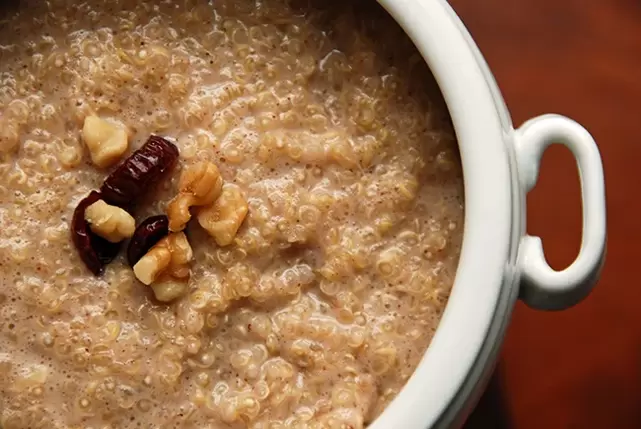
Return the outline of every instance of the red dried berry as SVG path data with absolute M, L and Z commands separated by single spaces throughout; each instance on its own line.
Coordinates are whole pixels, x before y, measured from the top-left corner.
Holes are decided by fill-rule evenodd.
M 168 217 L 164 215 L 156 215 L 148 218 L 137 227 L 129 243 L 127 254 L 128 263 L 132 267 L 156 244 L 163 238 L 169 234 L 169 224 Z
M 104 182 L 100 190 L 107 203 L 123 207 L 131 205 L 155 184 L 176 165 L 179 154 L 178 148 L 172 143 L 161 137 L 152 135 L 145 144 L 122 163 Z
M 104 266 L 113 260 L 117 255 L 120 248 L 120 243 L 112 243 L 93 233 L 90 228 L 89 224 L 85 219 L 85 212 L 88 207 L 99 200 L 103 199 L 102 195 L 96 191 L 91 191 L 91 193 L 79 203 L 75 210 L 73 215 L 71 228 L 72 232 L 72 240 L 79 254 L 81 259 L 94 275 L 101 275 L 104 271 Z

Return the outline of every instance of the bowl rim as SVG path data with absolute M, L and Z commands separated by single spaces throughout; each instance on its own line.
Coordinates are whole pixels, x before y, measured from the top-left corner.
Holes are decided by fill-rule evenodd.
M 513 276 L 508 275 L 513 245 L 514 202 L 512 197 L 513 179 L 510 168 L 510 156 L 506 140 L 505 119 L 495 97 L 503 98 L 489 82 L 493 80 L 469 34 L 450 6 L 443 0 L 378 0 L 410 37 L 430 68 L 441 90 L 453 123 L 460 150 L 464 176 L 465 208 L 463 242 L 453 288 L 449 300 L 431 344 L 411 377 L 398 395 L 368 429 L 386 429 L 400 427 L 404 429 L 424 429 L 433 426 L 457 398 L 462 387 L 476 365 L 487 365 L 476 361 L 486 342 L 499 340 L 488 336 L 490 325 L 494 319 L 501 291 L 507 280 L 513 281 Z

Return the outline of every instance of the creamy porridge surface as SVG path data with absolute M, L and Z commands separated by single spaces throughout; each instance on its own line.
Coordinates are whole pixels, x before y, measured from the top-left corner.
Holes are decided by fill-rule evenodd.
M 358 429 L 373 421 L 402 388 L 428 346 L 444 308 L 455 273 L 463 230 L 462 179 L 455 139 L 443 103 L 423 61 L 399 29 L 379 9 L 358 10 L 364 2 L 326 6 L 280 0 L 150 1 L 77 2 L 53 0 L 24 5 L 2 12 L 0 23 L 0 417 L 3 429 L 51 428 Z M 239 186 L 248 201 L 249 212 L 232 245 L 220 247 L 193 221 L 186 231 L 195 254 L 187 295 L 167 305 L 153 300 L 149 288 L 136 280 L 122 253 L 98 278 L 83 265 L 70 239 L 70 221 L 74 208 L 110 171 L 94 166 L 80 136 L 83 120 L 91 113 L 123 122 L 131 132 L 129 154 L 153 133 L 173 138 L 181 153 L 175 173 L 136 206 L 135 220 L 162 213 L 175 192 L 180 171 L 202 159 L 216 162 L 225 181 Z

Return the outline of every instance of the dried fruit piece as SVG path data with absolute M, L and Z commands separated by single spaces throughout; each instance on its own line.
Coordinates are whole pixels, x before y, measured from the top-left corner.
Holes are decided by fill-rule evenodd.
M 126 206 L 133 203 L 175 166 L 179 155 L 178 148 L 172 143 L 158 136 L 152 135 L 145 144 L 128 158 L 106 179 L 101 188 L 101 192 L 108 203 L 120 206 Z
M 202 208 L 198 213 L 197 217 L 200 224 L 215 240 L 219 246 L 225 246 L 231 244 L 248 211 L 248 204 L 239 187 L 231 184 L 226 184 L 223 188 L 222 193 L 218 199 L 210 206 Z
M 210 162 L 202 162 L 189 167 L 182 173 L 179 183 L 179 194 L 171 200 L 168 206 L 167 211 L 169 219 L 169 229 L 172 231 L 182 231 L 191 218 L 190 207 L 211 205 L 220 195 L 222 190 L 223 181 L 219 171 L 216 165 Z
M 125 129 L 96 116 L 91 115 L 86 117 L 84 123 L 82 131 L 82 136 L 85 143 L 89 150 L 93 163 L 102 168 L 108 167 L 117 162 L 126 151 L 128 147 L 128 136 Z
M 133 267 L 135 276 L 144 284 L 152 286 L 158 300 L 165 301 L 174 299 L 186 292 L 190 271 L 189 264 L 193 258 L 193 252 L 187 238 L 183 232 L 170 234 L 162 239 L 145 254 Z M 153 286 L 157 283 L 158 287 Z M 180 285 L 177 283 L 185 283 Z
M 128 212 L 118 207 L 110 205 L 102 200 L 99 200 L 87 207 L 85 214 L 85 219 L 90 225 L 91 231 L 96 234 L 112 243 L 117 243 L 132 236 L 135 230 L 135 220 Z
M 88 223 L 85 219 L 85 212 L 88 207 L 103 198 L 100 193 L 96 191 L 92 191 L 89 195 L 80 202 L 76 208 L 73 215 L 71 228 L 72 230 L 72 240 L 82 260 L 85 264 L 95 275 L 101 275 L 104 271 L 104 266 L 113 260 L 116 256 L 120 247 L 120 243 L 112 243 L 106 240 L 92 232 Z
M 155 245 L 163 238 L 169 234 L 168 226 L 169 222 L 167 216 L 163 215 L 151 216 L 145 220 L 137 227 L 129 244 L 127 252 L 128 263 L 132 267 Z

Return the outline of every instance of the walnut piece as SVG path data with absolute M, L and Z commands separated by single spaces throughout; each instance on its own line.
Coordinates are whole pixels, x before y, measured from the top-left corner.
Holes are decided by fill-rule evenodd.
M 132 236 L 135 230 L 135 220 L 128 212 L 119 207 L 110 205 L 102 200 L 98 200 L 86 208 L 84 216 L 92 232 L 112 243 L 117 243 Z
M 164 276 L 150 285 L 157 300 L 163 302 L 169 302 L 184 295 L 187 291 L 188 282 L 181 280 L 174 279 L 169 276 Z
M 86 116 L 82 132 L 82 136 L 85 143 L 89 150 L 93 163 L 102 168 L 108 167 L 116 163 L 127 150 L 128 146 L 128 135 L 125 129 L 96 116 Z
M 193 252 L 185 234 L 181 232 L 173 233 L 162 239 L 145 254 L 133 267 L 135 276 L 144 284 L 152 286 L 157 299 L 161 301 L 173 300 L 187 291 L 187 284 L 190 274 L 190 268 L 189 264 L 193 258 Z
M 212 205 L 203 208 L 198 212 L 197 217 L 199 223 L 215 240 L 219 246 L 226 246 L 231 244 L 237 232 L 245 218 L 248 211 L 248 204 L 239 187 L 231 184 L 226 184 L 223 188 L 220 196 Z
M 182 231 L 191 218 L 190 207 L 206 206 L 211 204 L 220 196 L 223 184 L 223 180 L 216 165 L 210 162 L 202 162 L 189 167 L 182 173 L 179 183 L 179 193 L 169 204 L 167 210 L 170 231 Z

